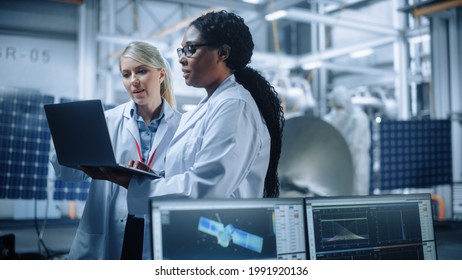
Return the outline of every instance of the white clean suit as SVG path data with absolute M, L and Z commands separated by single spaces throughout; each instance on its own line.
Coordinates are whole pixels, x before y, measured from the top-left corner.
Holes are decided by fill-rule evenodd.
M 179 126 L 167 152 L 165 168 L 165 178 L 152 180 L 137 176 L 133 177 L 128 188 L 128 202 L 129 212 L 136 215 L 148 213 L 148 201 L 150 197 L 166 196 L 180 196 L 194 198 L 204 198 L 208 197 L 223 198 L 248 198 L 263 197 L 264 183 L 269 163 L 270 153 L 270 136 L 268 130 L 256 104 L 250 93 L 241 85 L 235 81 L 235 77 L 231 74 L 216 90 L 210 98 L 206 97 L 200 102 L 197 108 L 183 115 Z
M 353 195 L 365 195 L 369 194 L 370 182 L 369 183 L 370 173 L 370 157 L 369 152 L 371 145 L 371 135 L 370 131 L 369 118 L 363 110 L 352 103 L 350 94 L 345 87 L 337 87 L 334 90 L 330 99 L 332 106 L 331 112 L 323 118 L 331 124 L 341 133 L 349 147 L 352 158 L 354 170 L 354 176 Z
M 69 254 L 69 259 L 120 259 L 126 221 L 128 213 L 127 206 L 127 189 L 107 181 L 97 180 L 92 180 L 84 210 L 78 229 Z M 105 112 L 108 128 L 111 138 L 117 162 L 125 164 L 130 160 L 138 160 L 138 155 L 135 140 L 140 143 L 139 129 L 133 113 L 135 103 L 130 101 Z M 153 170 L 163 170 L 167 148 L 179 124 L 180 114 L 172 109 L 164 99 L 162 111 L 164 115 L 159 125 L 152 145 L 150 157 L 156 151 L 152 166 Z M 51 160 L 58 178 L 67 181 L 81 181 L 90 179 L 82 171 L 65 167 L 59 165 L 55 155 Z M 151 241 L 149 227 L 149 219 L 145 216 L 145 229 L 143 251 L 143 259 L 151 258 L 150 245 Z M 146 203 L 144 201 L 135 203 Z

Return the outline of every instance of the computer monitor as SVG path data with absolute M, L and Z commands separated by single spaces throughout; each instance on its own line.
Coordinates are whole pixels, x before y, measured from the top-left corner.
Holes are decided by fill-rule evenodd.
M 193 260 L 214 259 L 222 260 L 235 259 L 306 259 L 305 223 L 303 198 L 265 198 L 261 199 L 156 199 L 150 200 L 151 210 L 151 223 L 153 259 Z
M 305 198 L 307 225 L 307 236 L 310 259 L 369 259 L 386 260 L 421 259 L 436 259 L 437 255 L 434 231 L 431 198 L 430 194 L 401 194 L 397 195 L 378 195 L 346 197 L 323 197 Z

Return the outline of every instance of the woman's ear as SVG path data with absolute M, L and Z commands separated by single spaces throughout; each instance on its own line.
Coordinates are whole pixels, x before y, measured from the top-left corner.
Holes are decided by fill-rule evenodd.
M 159 79 L 159 83 L 162 83 L 164 81 L 165 77 L 165 69 L 163 68 L 161 68 L 160 73 Z
M 219 49 L 219 57 L 224 61 L 228 58 L 230 54 L 231 48 L 229 45 L 226 44 L 222 45 Z

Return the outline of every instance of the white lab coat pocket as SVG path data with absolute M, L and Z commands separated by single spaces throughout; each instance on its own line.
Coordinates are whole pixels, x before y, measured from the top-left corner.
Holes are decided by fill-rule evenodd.
M 184 156 L 183 161 L 184 159 L 184 165 L 187 169 L 191 167 L 192 167 L 195 162 L 197 153 L 200 149 L 202 144 L 203 138 L 202 136 L 198 136 L 200 137 L 195 137 L 187 141 L 184 148 Z

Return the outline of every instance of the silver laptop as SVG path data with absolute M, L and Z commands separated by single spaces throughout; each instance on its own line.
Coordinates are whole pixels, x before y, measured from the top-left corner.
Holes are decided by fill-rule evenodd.
M 236 199 L 167 199 L 155 198 L 150 201 L 151 213 L 152 252 L 154 259 L 193 260 L 215 259 L 222 260 L 257 259 L 306 259 L 304 210 L 302 198 L 292 198 Z
M 339 197 L 322 197 L 306 198 L 307 237 L 310 259 L 317 260 L 323 259 L 338 260 L 354 259 L 359 260 L 437 260 L 437 254 L 432 212 L 431 195 L 427 194 L 406 194 Z
M 103 106 L 100 100 L 86 100 L 73 102 L 44 105 L 44 108 L 57 156 L 58 161 L 61 165 L 79 169 L 78 166 L 102 167 L 111 168 L 132 174 L 149 176 L 154 177 L 159 177 L 159 174 L 144 171 L 116 162 L 112 145 L 105 118 Z

